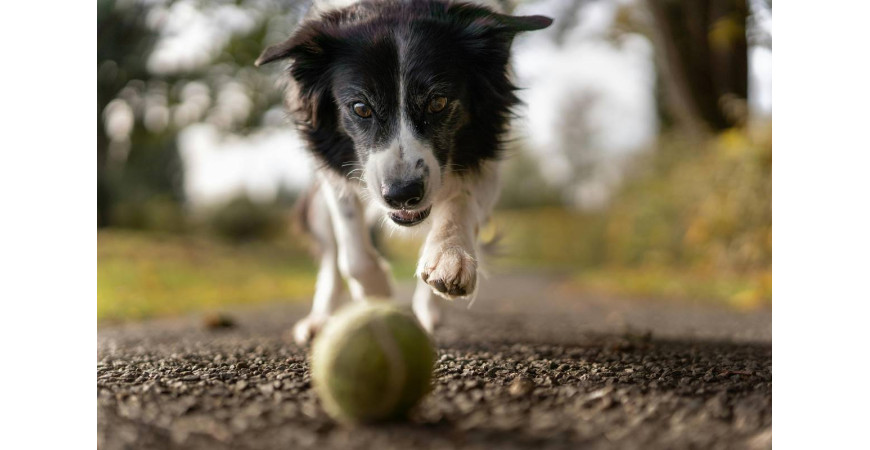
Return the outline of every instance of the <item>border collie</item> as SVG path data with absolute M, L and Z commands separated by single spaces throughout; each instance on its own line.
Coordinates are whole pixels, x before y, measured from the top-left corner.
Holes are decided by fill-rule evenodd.
M 399 228 L 420 227 L 427 233 L 416 270 L 418 282 L 411 306 L 423 326 L 431 333 L 440 318 L 434 294 L 448 299 L 471 298 L 476 294 L 479 253 L 478 233 L 497 201 L 500 149 L 513 109 L 519 102 L 509 72 L 510 45 L 517 33 L 547 28 L 553 20 L 542 16 L 509 16 L 480 5 L 440 0 L 384 0 L 365 1 L 310 14 L 287 41 L 266 48 L 255 65 L 289 59 L 287 105 L 319 164 L 316 181 L 301 207 L 306 229 L 317 239 L 320 263 L 312 312 L 294 326 L 294 339 L 301 344 L 307 342 L 333 312 L 345 279 L 355 302 L 370 297 L 390 297 L 393 291 L 386 264 L 374 248 L 369 232 L 368 223 L 378 218 Z

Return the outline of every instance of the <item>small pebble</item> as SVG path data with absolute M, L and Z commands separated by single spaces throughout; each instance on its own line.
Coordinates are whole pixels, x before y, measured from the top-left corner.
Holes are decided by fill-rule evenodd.
M 535 383 L 531 379 L 524 377 L 516 377 L 510 385 L 509 392 L 512 396 L 517 397 L 524 396 L 529 394 L 533 391 L 535 387 Z

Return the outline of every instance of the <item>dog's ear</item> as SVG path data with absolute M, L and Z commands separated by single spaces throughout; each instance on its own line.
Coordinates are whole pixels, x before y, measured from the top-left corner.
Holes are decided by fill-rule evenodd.
M 509 56 L 509 49 L 514 39 L 518 33 L 543 29 L 551 25 L 554 20 L 544 16 L 513 16 L 496 13 L 486 8 L 469 4 L 462 3 L 449 6 L 448 13 L 462 28 L 460 45 L 468 51 L 472 58 L 480 58 L 491 61 L 502 61 L 505 65 Z
M 448 7 L 447 13 L 460 28 L 458 46 L 464 50 L 468 59 L 481 67 L 486 67 L 498 73 L 504 70 L 508 62 L 512 43 L 518 33 L 528 31 L 539 30 L 550 26 L 554 20 L 543 16 L 513 16 L 497 13 L 485 7 L 464 3 L 456 3 Z
M 553 19 L 548 17 L 539 15 L 529 16 L 514 16 L 498 14 L 494 15 L 499 24 L 504 30 L 515 34 L 521 32 L 533 31 L 547 28 L 553 23 Z
M 512 115 L 512 108 L 520 102 L 515 93 L 518 89 L 514 84 L 509 74 L 510 46 L 518 33 L 546 28 L 553 22 L 550 18 L 539 16 L 512 16 L 496 13 L 486 8 L 465 3 L 454 3 L 447 9 L 447 15 L 455 26 L 455 47 L 461 60 L 459 66 L 467 68 L 465 78 L 471 99 L 468 113 L 475 124 L 475 134 L 464 134 L 457 137 L 464 146 L 491 149 L 498 149 Z
M 291 100 L 296 109 L 295 113 L 301 113 L 298 119 L 311 133 L 334 126 L 336 112 L 329 91 L 331 61 L 338 43 L 337 39 L 331 35 L 320 21 L 310 21 L 303 24 L 288 40 L 265 49 L 254 64 L 258 66 L 285 59 L 293 60 L 287 72 L 292 80 Z
M 255 62 L 255 66 L 259 66 L 283 59 L 302 59 L 303 64 L 309 64 L 327 56 L 327 49 L 333 41 L 329 34 L 319 27 L 316 22 L 309 22 L 304 24 L 288 39 L 282 43 L 271 45 L 264 50 Z
M 265 64 L 275 61 L 288 58 L 292 55 L 297 46 L 297 44 L 293 38 L 291 38 L 281 43 L 272 45 L 264 50 L 255 62 L 254 65 L 258 67 Z
M 511 38 L 520 32 L 539 30 L 549 27 L 554 19 L 540 15 L 530 16 L 514 16 L 496 13 L 486 8 L 470 4 L 459 3 L 451 6 L 447 12 L 461 23 L 465 23 L 470 32 L 484 34 L 499 34 Z
M 549 27 L 553 22 L 552 18 L 539 15 L 529 16 L 514 16 L 496 13 L 488 11 L 474 20 L 474 24 L 489 30 L 490 32 L 503 33 L 513 36 L 521 32 L 533 31 L 543 29 Z

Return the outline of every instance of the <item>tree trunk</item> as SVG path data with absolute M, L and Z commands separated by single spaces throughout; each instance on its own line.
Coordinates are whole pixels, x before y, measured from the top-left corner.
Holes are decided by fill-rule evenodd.
M 668 103 L 676 121 L 687 127 L 721 130 L 737 125 L 744 119 L 745 101 L 747 97 L 748 71 L 748 53 L 746 35 L 748 8 L 745 0 L 646 0 L 656 24 L 655 44 L 658 52 L 660 73 L 668 92 Z

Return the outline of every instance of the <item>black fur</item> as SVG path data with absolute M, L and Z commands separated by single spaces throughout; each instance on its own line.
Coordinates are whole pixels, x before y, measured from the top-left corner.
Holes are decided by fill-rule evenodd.
M 514 106 L 519 102 L 508 74 L 509 49 L 517 32 L 546 28 L 553 20 L 541 16 L 515 17 L 499 14 L 480 6 L 436 0 L 401 1 L 386 0 L 360 3 L 304 22 L 289 40 L 266 49 L 257 61 L 258 65 L 286 58 L 293 59 L 288 71 L 296 86 L 291 101 L 297 103 L 297 121 L 304 132 L 315 155 L 328 167 L 345 175 L 365 161 L 369 153 L 383 148 L 396 132 L 403 109 L 413 126 L 415 137 L 430 144 L 442 169 L 462 173 L 474 172 L 483 161 L 499 157 L 500 145 Z M 427 106 L 434 97 L 446 97 L 449 105 L 440 112 L 427 111 Z M 352 111 L 358 101 L 372 108 L 372 116 L 364 119 Z M 402 80 L 405 94 L 404 105 L 398 105 Z

